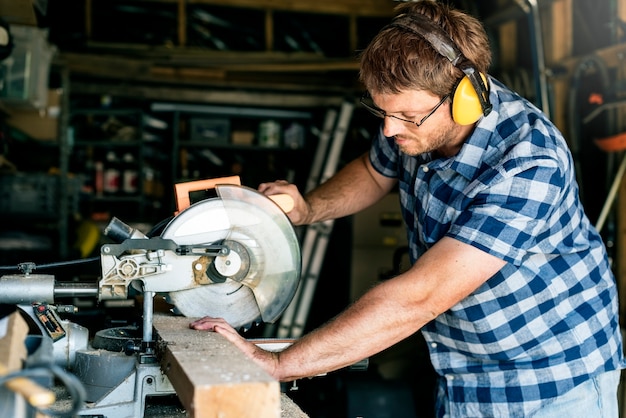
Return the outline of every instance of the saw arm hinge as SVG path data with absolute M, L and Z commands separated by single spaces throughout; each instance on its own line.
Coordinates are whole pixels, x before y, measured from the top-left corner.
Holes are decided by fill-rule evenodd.
M 128 239 L 119 244 L 106 244 L 101 249 L 101 258 L 102 278 L 99 284 L 99 300 L 112 299 L 128 299 L 128 288 L 134 280 L 141 280 L 172 271 L 177 258 L 183 256 L 192 256 L 196 257 L 200 254 L 211 257 L 228 255 L 230 251 L 226 245 L 177 245 L 174 241 L 157 237 L 147 239 Z

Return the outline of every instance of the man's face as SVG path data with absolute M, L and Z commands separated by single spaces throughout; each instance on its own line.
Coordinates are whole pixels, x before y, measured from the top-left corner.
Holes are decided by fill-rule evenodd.
M 397 94 L 372 94 L 372 99 L 375 106 L 382 111 L 384 122 L 384 136 L 393 137 L 401 152 L 414 156 L 422 153 L 438 151 L 443 155 L 451 156 L 457 153 L 466 136 L 463 127 L 455 123 L 451 118 L 450 101 L 446 98 L 442 98 L 425 91 L 408 90 Z

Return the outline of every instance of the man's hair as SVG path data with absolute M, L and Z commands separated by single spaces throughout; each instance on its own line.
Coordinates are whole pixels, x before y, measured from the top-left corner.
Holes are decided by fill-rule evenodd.
M 383 28 L 361 54 L 360 79 L 368 91 L 376 93 L 395 94 L 408 89 L 428 91 L 440 97 L 451 92 L 464 74 L 447 59 L 438 53 L 422 36 L 399 27 L 390 25 Z M 473 63 L 476 70 L 486 74 L 491 62 L 491 53 L 487 35 L 481 23 L 475 18 L 463 12 L 433 0 L 423 0 L 403 3 L 396 7 L 397 14 L 422 14 L 447 33 L 459 50 Z

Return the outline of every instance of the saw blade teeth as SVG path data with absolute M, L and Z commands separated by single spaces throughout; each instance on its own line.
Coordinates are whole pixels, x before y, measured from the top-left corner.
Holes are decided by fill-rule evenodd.
M 249 332 L 252 328 L 258 327 L 262 322 L 260 318 L 257 318 L 257 319 L 247 324 L 240 327 L 240 331 L 244 333 L 245 333 Z

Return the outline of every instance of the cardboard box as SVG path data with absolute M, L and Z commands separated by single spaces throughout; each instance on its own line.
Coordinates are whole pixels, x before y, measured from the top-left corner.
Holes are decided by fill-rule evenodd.
M 235 145 L 251 145 L 254 143 L 255 133 L 251 131 L 237 130 L 233 130 L 231 137 L 231 143 Z
M 43 1 L 29 0 L 0 0 L 0 16 L 10 24 L 32 25 L 35 26 L 38 24 L 34 8 Z
M 61 90 L 48 90 L 48 105 L 43 109 L 39 110 L 31 109 L 13 108 L 7 107 L 9 115 L 6 121 L 8 125 L 22 132 L 33 139 L 42 140 L 56 140 L 58 137 L 58 121 L 60 113 L 60 102 Z

